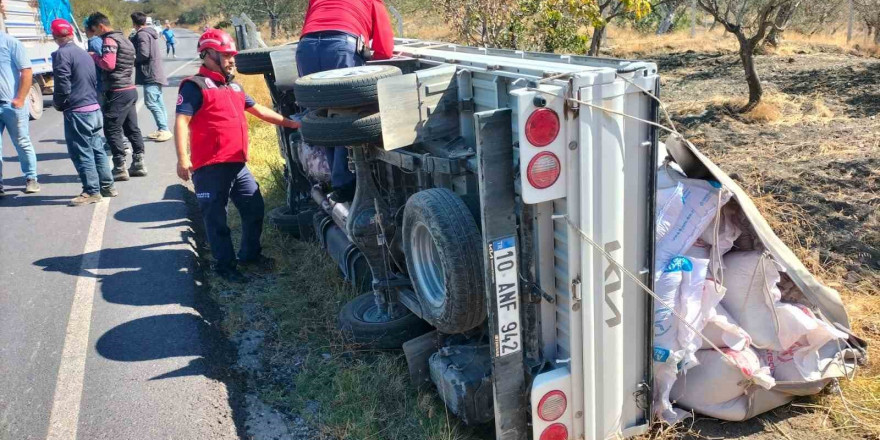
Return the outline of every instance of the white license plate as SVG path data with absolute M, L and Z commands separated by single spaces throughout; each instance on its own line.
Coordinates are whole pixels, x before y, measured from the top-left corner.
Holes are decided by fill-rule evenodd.
M 521 332 L 519 308 L 520 304 L 516 245 L 514 236 L 492 242 L 492 256 L 491 261 L 493 265 L 497 306 L 498 327 L 495 340 L 496 358 L 516 353 L 521 351 Z

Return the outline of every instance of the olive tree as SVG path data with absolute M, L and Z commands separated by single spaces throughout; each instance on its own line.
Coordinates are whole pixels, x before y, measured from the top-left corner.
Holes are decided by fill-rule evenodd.
M 854 0 L 854 4 L 862 18 L 868 30 L 869 37 L 873 33 L 874 43 L 880 45 L 880 0 Z
M 697 0 L 698 6 L 709 14 L 730 33 L 736 37 L 739 47 L 739 54 L 744 70 L 749 92 L 748 103 L 739 111 L 747 112 L 753 109 L 761 100 L 763 93 L 762 85 L 755 66 L 754 55 L 755 49 L 760 46 L 770 30 L 774 28 L 776 17 L 782 7 L 790 4 L 795 0 Z

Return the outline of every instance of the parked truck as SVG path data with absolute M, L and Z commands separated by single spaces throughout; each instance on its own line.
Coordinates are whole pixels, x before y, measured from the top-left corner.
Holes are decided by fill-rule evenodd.
M 276 109 L 286 116 L 303 114 L 301 130 L 278 129 L 280 150 L 286 160 L 288 204 L 269 213 L 271 222 L 304 239 L 314 238 L 338 263 L 341 275 L 364 291 L 340 310 L 340 326 L 353 342 L 377 348 L 404 348 L 414 382 L 419 386 L 434 384 L 450 411 L 469 424 L 494 422 L 497 439 L 599 439 L 629 437 L 646 432 L 654 419 L 654 363 L 668 361 L 654 345 L 656 255 L 657 171 L 665 161 L 677 162 L 687 175 L 728 189 L 754 240 L 784 270 L 798 297 L 827 322 L 848 331 L 847 314 L 836 292 L 818 283 L 769 227 L 740 186 L 677 134 L 667 146 L 660 141 L 661 129 L 670 129 L 661 117 L 659 76 L 656 64 L 650 62 L 482 48 L 398 38 L 394 59 L 296 78 L 295 45 L 245 50 L 237 55 L 239 73 L 264 75 Z M 336 203 L 328 197 L 329 180 L 319 147 L 349 145 L 350 167 L 357 175 L 356 194 L 352 203 Z M 774 399 L 747 401 L 743 419 L 789 401 L 792 395 L 815 392 L 840 375 L 840 368 L 824 370 L 820 378 L 769 390 Z M 830 349 L 843 372 L 856 361 L 851 351 Z M 853 336 L 846 347 L 858 345 Z
M 44 106 L 43 95 L 52 95 L 53 87 L 51 53 L 58 49 L 54 41 L 49 27 L 52 20 L 59 18 L 67 19 L 75 27 L 75 43 L 81 47 L 86 48 L 86 41 L 79 29 L 69 2 L 58 0 L 1 0 L 0 5 L 2 7 L 3 19 L 0 23 L 0 31 L 7 33 L 21 41 L 32 64 L 33 78 L 33 84 L 28 96 L 28 102 L 31 120 L 40 119 Z

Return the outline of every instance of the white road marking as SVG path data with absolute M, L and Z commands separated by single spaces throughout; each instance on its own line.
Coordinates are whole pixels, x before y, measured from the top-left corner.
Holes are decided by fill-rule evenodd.
M 109 200 L 96 203 L 83 253 L 83 257 L 69 317 L 56 384 L 47 440 L 72 440 L 76 438 L 84 378 L 85 363 L 88 350 L 90 325 L 102 244 L 109 204 Z M 95 276 L 89 272 L 90 267 L 94 269 Z

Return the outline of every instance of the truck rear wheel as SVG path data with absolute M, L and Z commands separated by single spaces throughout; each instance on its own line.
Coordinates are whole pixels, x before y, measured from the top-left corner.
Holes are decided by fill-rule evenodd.
M 44 108 L 43 96 L 41 88 L 38 84 L 33 84 L 28 94 L 29 108 L 29 116 L 30 120 L 37 120 L 42 116 Z
M 296 80 L 294 90 L 297 104 L 301 107 L 314 109 L 321 108 L 351 108 L 378 104 L 377 83 L 380 79 L 402 75 L 401 70 L 395 66 L 381 65 L 363 66 L 330 70 L 316 73 L 302 77 Z
M 374 299 L 374 293 L 370 292 L 359 296 L 347 303 L 340 312 L 339 317 L 340 328 L 347 340 L 366 347 L 378 349 L 400 349 L 404 342 L 417 337 L 431 330 L 430 326 L 424 321 L 405 309 L 403 314 L 395 318 L 389 318 L 380 313 Z
M 444 333 L 460 333 L 480 325 L 485 319 L 487 314 L 485 305 L 481 237 L 474 218 L 462 200 L 451 190 L 436 188 L 419 192 L 410 197 L 405 206 L 403 222 L 403 237 L 407 268 L 421 305 L 424 319 Z

